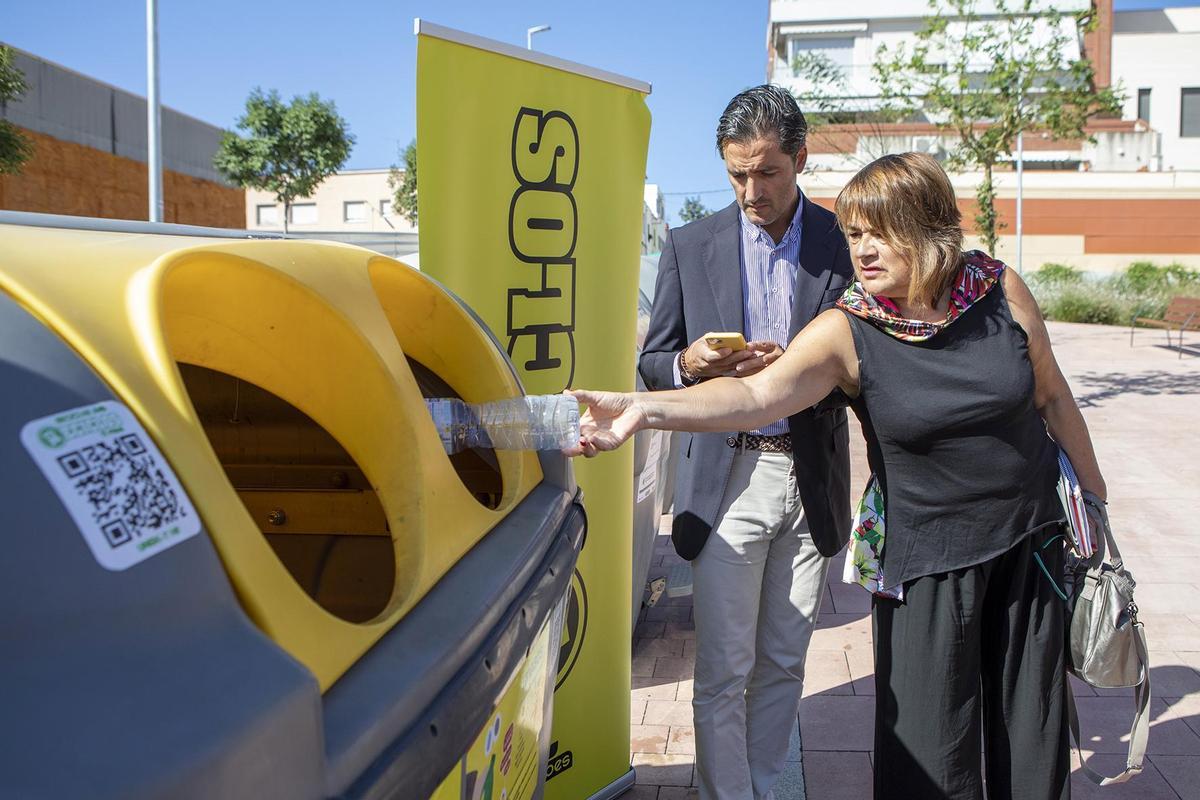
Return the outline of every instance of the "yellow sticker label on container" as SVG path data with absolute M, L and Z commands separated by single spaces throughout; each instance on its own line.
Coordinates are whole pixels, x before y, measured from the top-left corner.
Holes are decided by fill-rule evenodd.
M 549 648 L 552 626 L 561 626 L 561 604 L 535 639 L 524 662 L 517 671 L 492 714 L 489 722 L 448 777 L 433 794 L 433 800 L 529 800 L 535 796 L 543 766 L 539 754 L 540 736 L 545 724 L 545 699 L 552 679 Z

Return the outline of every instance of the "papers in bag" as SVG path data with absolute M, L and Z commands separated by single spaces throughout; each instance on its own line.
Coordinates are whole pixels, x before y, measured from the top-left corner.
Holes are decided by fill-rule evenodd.
M 856 509 L 853 527 L 847 548 L 842 580 L 846 583 L 859 585 L 873 593 L 885 597 L 903 600 L 903 585 L 885 588 L 881 559 L 885 538 L 884 499 L 876 477 L 872 475 Z
M 1067 517 L 1070 537 L 1074 548 L 1081 558 L 1087 558 L 1094 554 L 1093 540 L 1090 531 L 1090 525 L 1086 512 L 1081 488 L 1073 468 L 1065 452 L 1059 447 L 1058 460 L 1060 468 L 1059 495 Z

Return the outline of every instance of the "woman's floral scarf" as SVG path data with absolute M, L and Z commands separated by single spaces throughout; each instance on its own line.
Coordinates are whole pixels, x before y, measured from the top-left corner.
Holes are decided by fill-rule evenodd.
M 869 295 L 858 281 L 851 283 L 837 302 L 837 306 L 856 316 L 866 319 L 894 337 L 907 341 L 926 341 L 959 317 L 973 304 L 988 293 L 999 280 L 1006 265 L 977 250 L 965 253 L 964 265 L 951 288 L 946 320 L 941 322 L 927 322 L 903 318 L 898 307 L 890 298 Z
M 946 319 L 941 322 L 925 322 L 902 317 L 896 304 L 888 298 L 873 296 L 865 292 L 859 282 L 852 283 L 837 303 L 838 307 L 869 321 L 888 334 L 905 341 L 926 341 L 951 324 L 998 283 L 1006 265 L 979 251 L 966 252 L 964 265 L 951 289 Z M 857 584 L 878 595 L 903 601 L 904 596 L 903 585 L 887 586 L 881 564 L 885 535 L 885 500 L 877 477 L 872 473 L 856 510 L 843 572 L 843 583 Z

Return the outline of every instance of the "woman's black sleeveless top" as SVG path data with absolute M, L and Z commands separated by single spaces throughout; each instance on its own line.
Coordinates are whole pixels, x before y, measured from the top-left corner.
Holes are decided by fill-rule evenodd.
M 995 286 L 949 325 L 924 342 L 901 341 L 862 318 L 847 313 L 857 350 L 861 391 L 852 404 L 863 425 L 871 468 L 878 478 L 885 500 L 885 536 L 882 566 L 888 588 L 921 577 L 982 563 L 1010 549 L 1028 534 L 1063 521 L 1063 511 L 1056 489 L 1059 473 L 1056 449 L 1034 404 L 1034 377 L 1025 333 L 1013 319 L 1000 284 Z

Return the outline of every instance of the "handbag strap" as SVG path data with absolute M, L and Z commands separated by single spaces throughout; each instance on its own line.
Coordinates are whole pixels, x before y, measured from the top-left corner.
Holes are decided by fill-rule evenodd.
M 1106 777 L 1087 766 L 1083 757 L 1078 717 L 1074 696 L 1069 679 L 1065 682 L 1070 731 L 1083 773 L 1097 785 L 1104 786 L 1125 782 L 1141 772 L 1148 741 L 1149 716 L 1148 711 L 1151 695 L 1149 662 L 1142 624 L 1135 619 L 1132 623 L 1137 653 L 1142 666 L 1143 680 L 1134 690 L 1135 713 L 1130 733 L 1130 739 L 1125 770 L 1116 776 Z

